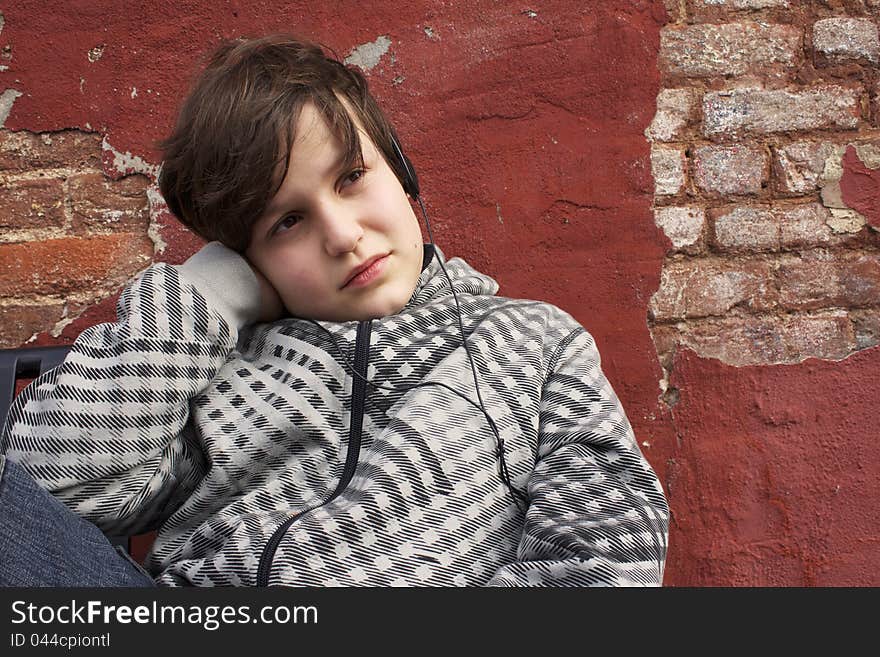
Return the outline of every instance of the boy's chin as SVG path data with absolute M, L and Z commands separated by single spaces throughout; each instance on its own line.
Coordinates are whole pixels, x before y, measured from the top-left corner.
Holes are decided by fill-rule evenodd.
M 399 303 L 385 304 L 372 309 L 365 309 L 361 312 L 355 314 L 357 315 L 347 320 L 341 321 L 364 321 L 378 319 L 398 314 L 406 304 L 405 303 Z
M 410 297 L 404 300 L 386 299 L 366 304 L 360 307 L 341 308 L 314 314 L 307 318 L 323 321 L 337 322 L 364 321 L 378 319 L 397 314 L 405 307 Z

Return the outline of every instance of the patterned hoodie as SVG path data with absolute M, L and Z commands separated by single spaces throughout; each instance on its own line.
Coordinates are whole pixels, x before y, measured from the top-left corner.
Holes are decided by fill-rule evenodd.
M 398 314 L 370 321 L 337 323 L 289 319 L 254 325 L 260 295 L 256 279 L 240 255 L 212 242 L 180 267 L 157 262 L 139 275 L 119 297 L 117 322 L 92 326 L 80 335 L 63 364 L 41 376 L 17 397 L 5 426 L 0 447 L 70 508 L 113 535 L 159 530 L 145 565 L 160 585 L 459 586 L 496 585 L 660 585 L 666 557 L 669 511 L 660 483 L 639 448 L 622 407 L 603 373 L 593 338 L 569 314 L 547 303 L 496 297 L 497 283 L 456 257 L 445 264 L 457 294 L 486 409 L 498 428 L 511 484 L 528 498 L 524 513 L 500 476 L 499 444 L 478 404 L 470 364 L 461 340 L 454 299 L 433 247 L 427 245 L 422 273 L 410 301 Z M 363 372 L 371 385 L 351 373 Z

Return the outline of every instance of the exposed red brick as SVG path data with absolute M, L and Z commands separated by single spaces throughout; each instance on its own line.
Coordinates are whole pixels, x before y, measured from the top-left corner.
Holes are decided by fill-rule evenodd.
M 819 315 L 800 314 L 789 316 L 777 316 L 729 318 L 689 322 L 679 335 L 679 344 L 686 346 L 706 357 L 716 358 L 728 364 L 739 366 L 775 363 L 796 363 L 810 357 L 833 359 L 844 358 L 858 348 L 850 319 L 844 311 L 838 311 Z
M 778 265 L 776 272 L 779 285 L 779 305 L 786 309 L 808 310 L 832 306 L 846 306 L 846 296 L 840 281 L 841 263 L 831 255 L 823 253 L 819 254 L 809 253 L 800 258 L 787 259 Z
M 672 366 L 672 362 L 676 346 L 680 341 L 679 329 L 674 325 L 662 324 L 654 327 L 651 333 L 652 338 L 662 366 L 668 369 Z
M 690 317 L 718 316 L 723 315 L 736 306 L 742 306 L 753 312 L 771 309 L 775 304 L 775 290 L 772 284 L 773 279 L 771 269 L 767 263 L 759 261 L 742 261 L 732 262 L 716 260 L 682 261 L 667 264 L 661 275 L 660 288 L 649 303 L 649 309 L 656 320 L 665 321 Z
M 716 358 L 728 364 L 739 366 L 755 363 L 776 363 L 785 361 L 787 350 L 782 323 L 779 318 L 742 317 L 741 318 L 699 322 L 688 326 L 685 334 L 681 336 L 681 343 L 710 358 Z
M 764 251 L 776 251 L 780 245 L 780 229 L 779 220 L 769 208 L 744 206 L 731 209 L 714 210 L 709 214 L 713 217 L 714 233 L 714 244 L 722 252 Z
M 781 242 L 782 246 L 786 248 L 796 248 L 837 245 L 858 240 L 858 234 L 844 233 L 840 234 L 833 232 L 829 224 L 832 220 L 832 215 L 829 209 L 818 203 L 813 203 L 786 208 L 779 208 L 774 213 L 779 217 Z
M 662 229 L 672 245 L 672 250 L 693 254 L 698 253 L 704 249 L 706 219 L 704 210 L 699 207 L 677 206 L 655 208 L 655 223 Z
M 68 315 L 74 319 L 69 323 L 65 325 L 58 337 L 62 343 L 72 343 L 82 331 L 97 324 L 117 321 L 116 309 L 119 296 L 122 291 L 120 287 L 113 293 L 96 303 L 69 302 L 68 307 Z M 49 341 L 45 334 L 41 334 L 34 341 L 40 343 Z
M 153 251 L 152 242 L 143 235 L 122 233 L 85 238 L 67 238 L 36 242 L 13 244 L 0 244 L 0 296 L 61 295 L 101 287 L 108 282 L 119 282 L 149 264 Z
M 880 310 L 874 309 L 869 310 L 854 311 L 849 314 L 853 325 L 858 349 L 864 349 L 880 344 Z
M 700 94 L 699 90 L 688 88 L 677 88 L 673 89 L 662 89 L 657 98 L 657 111 L 645 133 L 650 140 L 667 141 L 682 138 L 689 125 L 698 119 Z
M 840 282 L 848 306 L 880 306 L 880 256 L 873 254 L 870 255 L 862 255 L 845 263 L 841 268 L 840 277 Z
M 769 24 L 792 24 L 794 16 L 791 7 L 791 0 L 682 0 L 687 6 L 687 18 L 689 22 L 700 23 L 727 23 L 735 20 L 763 22 Z M 795 4 L 801 0 L 794 0 Z
M 813 47 L 817 54 L 817 63 L 822 64 L 861 58 L 876 64 L 880 58 L 880 38 L 877 27 L 871 19 L 846 17 L 832 17 L 819 20 L 813 25 Z
M 69 177 L 69 191 L 71 202 L 74 228 L 78 231 L 85 231 L 107 229 L 134 231 L 141 229 L 145 230 L 149 223 L 149 207 L 146 190 L 151 182 L 144 176 L 136 175 L 123 178 L 117 181 L 111 181 L 100 173 L 87 173 Z
M 694 176 L 696 185 L 705 192 L 717 195 L 753 195 L 759 193 L 768 176 L 768 157 L 762 149 L 738 145 L 733 146 L 705 146 L 697 148 L 694 155 Z
M 773 168 L 776 183 L 776 190 L 784 195 L 798 195 L 816 192 L 820 187 L 827 160 L 835 154 L 839 146 L 835 143 L 800 140 L 774 149 Z
M 680 15 L 681 11 L 681 5 L 680 0 L 663 0 L 663 4 L 668 16 L 669 22 L 677 22 L 681 17 Z
M 675 195 L 681 192 L 685 184 L 685 173 L 686 159 L 684 149 L 670 146 L 654 144 L 651 150 L 651 160 L 652 172 L 655 182 L 655 195 Z
M 764 134 L 791 131 L 801 131 L 836 128 L 841 129 L 852 129 L 857 127 L 861 113 L 861 89 L 834 85 L 822 85 L 806 88 L 785 90 L 750 88 L 708 92 L 704 97 L 703 108 L 704 116 L 703 133 L 709 137 L 735 136 L 741 133 Z
M 52 178 L 33 178 L 9 182 L 0 187 L 0 228 L 9 229 L 60 227 L 64 222 L 64 194 L 61 180 Z
M 0 170 L 15 171 L 26 171 L 38 168 L 88 168 L 100 170 L 101 164 L 101 135 L 73 130 L 60 132 L 35 134 L 27 131 L 14 131 L 0 130 Z
M 713 227 L 713 245 L 716 250 L 723 253 L 762 252 L 774 252 L 783 249 L 810 248 L 820 246 L 832 246 L 859 241 L 859 233 L 836 233 L 831 229 L 832 215 L 828 209 L 817 203 L 786 207 L 748 206 L 712 209 L 709 213 Z
M 122 285 L 99 301 L 90 300 L 82 301 L 70 300 L 66 301 L 67 311 L 66 315 L 69 319 L 55 336 L 48 332 L 54 326 L 45 326 L 42 331 L 36 335 L 30 344 L 37 346 L 61 344 L 70 344 L 76 340 L 82 331 L 99 324 L 117 321 L 116 309 L 119 297 L 122 291 Z
M 54 301 L 37 305 L 25 304 L 13 304 L 0 306 L 0 347 L 5 348 L 20 346 L 35 334 L 50 329 L 62 318 L 64 305 L 63 301 Z
M 841 311 L 816 316 L 796 315 L 784 318 L 783 322 L 785 339 L 788 352 L 787 362 L 798 362 L 811 357 L 838 360 L 846 357 L 856 349 L 856 344 L 852 324 L 846 312 Z
M 754 22 L 682 25 L 667 26 L 661 32 L 661 44 L 658 64 L 662 72 L 672 76 L 701 77 L 739 75 L 749 72 L 762 72 L 773 67 L 784 69 L 795 65 L 802 50 L 800 29 L 794 26 L 776 25 Z

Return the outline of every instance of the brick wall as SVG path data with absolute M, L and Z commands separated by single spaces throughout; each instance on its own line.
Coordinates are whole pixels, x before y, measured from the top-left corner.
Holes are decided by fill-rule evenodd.
M 150 209 L 147 191 L 152 181 L 143 174 L 112 176 L 101 162 L 109 155 L 100 135 L 75 130 L 47 133 L 0 130 L 0 347 L 19 346 L 43 331 L 56 335 L 87 308 L 108 297 L 153 259 L 154 243 L 148 236 Z
M 794 363 L 810 357 L 839 359 L 880 342 L 880 226 L 874 206 L 880 184 L 880 87 L 878 83 L 880 0 L 665 0 L 670 22 L 662 29 L 658 64 L 662 77 L 655 118 L 647 130 L 655 183 L 654 220 L 670 239 L 659 288 L 649 304 L 648 322 L 666 373 L 679 344 L 732 365 Z M 858 204 L 845 188 L 849 181 L 873 202 Z

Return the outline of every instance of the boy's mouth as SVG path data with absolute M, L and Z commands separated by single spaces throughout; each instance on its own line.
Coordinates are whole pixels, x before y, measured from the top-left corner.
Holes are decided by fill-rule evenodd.
M 373 256 L 352 269 L 349 273 L 340 289 L 355 287 L 365 285 L 373 280 L 383 270 L 389 253 Z

